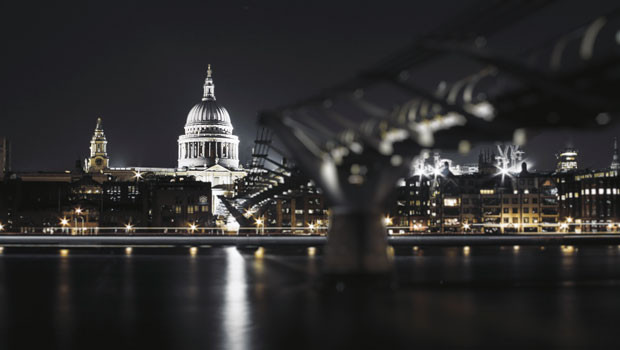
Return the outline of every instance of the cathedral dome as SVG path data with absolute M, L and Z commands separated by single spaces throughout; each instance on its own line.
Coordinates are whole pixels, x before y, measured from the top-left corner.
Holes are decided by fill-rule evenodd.
M 216 102 L 211 66 L 209 64 L 204 86 L 204 91 L 202 101 L 193 106 L 187 117 L 184 134 L 179 136 L 178 143 L 178 169 L 205 169 L 212 166 L 217 165 L 230 169 L 239 169 L 238 149 L 239 143 L 238 137 L 233 134 L 233 128 L 228 111 Z
M 194 129 L 199 133 L 204 133 L 206 132 L 211 133 L 216 132 L 219 130 L 224 130 L 229 132 L 227 133 L 232 133 L 233 128 L 228 111 L 217 103 L 214 99 L 210 100 L 204 100 L 194 106 L 190 111 L 188 115 L 185 127 L 187 128 Z
M 188 114 L 185 129 L 187 134 L 210 134 L 219 133 L 232 134 L 233 128 L 228 111 L 217 103 L 214 93 L 214 87 L 211 70 L 209 65 L 208 74 L 204 86 L 204 92 L 202 101 L 193 106 Z

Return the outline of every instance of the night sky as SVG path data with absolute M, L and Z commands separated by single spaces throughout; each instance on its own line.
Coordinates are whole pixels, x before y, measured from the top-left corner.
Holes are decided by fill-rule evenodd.
M 182 134 L 187 113 L 200 99 L 208 62 L 213 66 L 217 101 L 228 109 L 237 135 L 241 137 L 241 158 L 244 163 L 248 160 L 256 129 L 257 111 L 290 103 L 344 80 L 448 20 L 470 3 L 444 0 L 359 2 L 335 1 L 230 1 L 176 1 L 166 4 L 132 1 L 96 1 L 57 4 L 49 1 L 5 1 L 2 5 L 3 60 L 1 86 L 0 136 L 6 136 L 13 142 L 13 170 L 61 170 L 71 168 L 76 159 L 85 157 L 97 116 L 103 117 L 112 166 L 176 167 L 177 137 Z M 610 163 L 613 137 L 620 134 L 620 127 L 616 125 L 602 130 L 584 132 L 565 130 L 546 132 L 532 140 L 525 150 L 538 169 L 553 168 L 555 151 L 569 144 L 580 149 L 583 167 L 603 167 Z M 581 23 L 617 5 L 617 1 L 600 1 L 595 4 L 581 1 L 568 1 L 544 10 L 539 23 Z M 506 45 L 517 47 L 525 45 L 537 34 L 533 25 L 531 30 L 518 32 Z

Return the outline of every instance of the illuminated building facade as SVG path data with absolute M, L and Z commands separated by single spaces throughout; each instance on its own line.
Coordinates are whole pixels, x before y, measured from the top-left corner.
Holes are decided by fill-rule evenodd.
M 577 162 L 578 155 L 578 151 L 573 148 L 566 148 L 560 153 L 556 155 L 558 161 L 556 171 L 560 172 L 564 172 L 573 171 L 578 169 L 578 160 Z
M 127 224 L 136 227 L 158 227 L 174 229 L 188 227 L 192 224 L 203 226 L 211 226 L 213 222 L 211 202 L 211 183 L 196 181 L 191 177 L 173 177 L 149 176 L 139 180 L 127 180 L 110 176 L 102 182 L 96 180 L 101 178 L 96 174 L 83 173 L 78 168 L 62 177 L 16 177 L 0 184 L 0 218 L 9 228 L 22 232 L 40 232 L 41 228 L 64 227 L 74 230 L 84 228 L 94 230 L 103 227 L 123 229 Z
M 571 230 L 579 230 L 584 232 L 618 230 L 618 227 L 607 227 L 608 224 L 620 222 L 620 179 L 619 170 L 605 169 L 596 171 L 577 171 L 570 173 L 560 173 L 556 174 L 559 187 L 560 210 L 562 218 L 571 218 Z
M 109 158 L 107 152 L 107 141 L 103 130 L 101 117 L 98 117 L 96 127 L 92 138 L 90 144 L 90 156 L 86 159 L 85 164 L 85 170 L 88 172 L 101 172 L 105 169 L 109 169 Z
M 180 136 L 178 140 L 178 169 L 204 169 L 218 164 L 229 169 L 239 169 L 239 162 L 238 151 L 239 141 L 238 137 L 232 134 L 233 128 L 228 111 L 216 102 L 211 66 L 209 65 L 206 79 L 204 84 L 202 101 L 196 104 L 189 112 L 185 126 L 185 134 Z
M 494 233 L 521 232 L 540 232 L 547 229 L 546 224 L 556 224 L 559 220 L 557 186 L 551 174 L 537 174 L 528 172 L 524 165 L 520 173 L 503 176 L 497 167 L 494 174 L 481 173 L 468 175 L 456 175 L 446 172 L 442 174 L 423 174 L 415 175 L 406 180 L 399 189 L 399 196 L 392 212 L 394 225 L 414 231 L 447 232 L 460 232 L 464 231 Z M 554 227 L 549 230 L 558 229 Z

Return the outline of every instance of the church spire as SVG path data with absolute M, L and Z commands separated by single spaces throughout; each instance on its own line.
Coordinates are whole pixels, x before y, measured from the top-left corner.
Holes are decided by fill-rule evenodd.
M 212 71 L 211 66 L 212 65 L 208 64 L 207 76 L 205 80 L 204 88 L 203 101 L 210 100 L 215 100 L 214 89 L 214 85 L 212 77 Z
M 98 116 L 96 126 L 90 144 L 90 157 L 86 159 L 86 171 L 91 172 L 99 172 L 103 170 L 108 168 L 109 162 L 107 151 L 107 142 L 102 125 L 102 118 Z

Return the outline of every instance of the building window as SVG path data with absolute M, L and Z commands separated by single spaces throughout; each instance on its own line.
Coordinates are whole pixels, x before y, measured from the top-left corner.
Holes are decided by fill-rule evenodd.
M 525 207 L 527 208 L 523 208 L 522 210 L 524 214 L 530 213 L 529 212 L 529 208 Z
M 509 208 L 503 208 L 503 213 L 508 214 L 509 212 Z
M 444 201 L 444 206 L 451 207 L 458 206 L 458 199 L 454 198 L 445 198 Z
M 519 210 L 518 212 L 518 208 L 512 208 L 512 213 L 514 214 L 518 214 Z
M 182 212 L 182 207 L 180 205 L 176 205 L 174 208 L 176 214 L 181 214 Z

